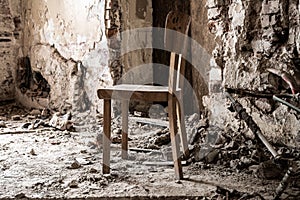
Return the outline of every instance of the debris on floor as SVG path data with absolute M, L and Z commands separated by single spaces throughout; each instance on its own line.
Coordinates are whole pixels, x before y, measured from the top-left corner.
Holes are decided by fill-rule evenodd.
M 67 130 L 74 130 L 73 123 L 71 120 L 72 116 L 70 112 L 66 113 L 67 114 L 62 115 L 59 113 L 54 113 L 54 114 L 51 119 L 49 123 L 50 126 L 58 129 L 62 131 Z
M 191 153 L 191 158 L 183 161 L 185 179 L 178 182 L 174 179 L 174 175 L 169 132 L 168 127 L 153 124 L 153 119 L 141 124 L 135 115 L 134 121 L 129 119 L 129 160 L 121 160 L 120 132 L 121 118 L 117 117 L 112 120 L 112 136 L 111 175 L 102 175 L 102 124 L 82 124 L 82 119 L 77 116 L 72 123 L 76 125 L 76 132 L 61 128 L 59 120 L 70 122 L 70 113 L 65 115 L 48 115 L 48 119 L 44 117 L 37 111 L 25 110 L 10 104 L 9 109 L 0 109 L 2 124 L 0 128 L 0 198 L 92 198 L 120 196 L 125 197 L 136 196 L 147 197 L 151 196 L 156 198 L 169 196 L 175 199 L 271 199 L 283 176 L 285 171 L 272 161 L 271 155 L 264 146 L 259 144 L 255 139 L 239 133 L 226 133 L 208 125 L 204 116 L 196 114 L 186 117 L 186 123 Z M 286 199 L 298 199 L 296 194 L 300 194 L 300 182 L 296 173 L 282 195 Z M 275 149 L 284 157 L 300 160 L 300 150 L 279 144 L 274 144 Z M 21 120 L 11 120 L 14 115 L 19 115 Z M 18 131 L 19 134 L 6 134 Z

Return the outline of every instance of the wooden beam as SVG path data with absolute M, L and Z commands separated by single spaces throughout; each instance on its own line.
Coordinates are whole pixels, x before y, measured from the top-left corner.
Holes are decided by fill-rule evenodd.
M 155 162 L 148 161 L 146 161 L 142 163 L 143 165 L 152 166 L 174 166 L 174 162 L 170 161 L 165 161 L 157 162 L 153 161 Z M 187 166 L 185 165 L 187 165 L 187 161 L 181 161 L 181 165 Z
M 169 126 L 168 121 L 164 121 L 160 119 L 147 118 L 137 117 L 130 117 L 130 119 L 131 119 L 138 123 L 149 124 L 157 126 L 166 127 L 168 127 Z

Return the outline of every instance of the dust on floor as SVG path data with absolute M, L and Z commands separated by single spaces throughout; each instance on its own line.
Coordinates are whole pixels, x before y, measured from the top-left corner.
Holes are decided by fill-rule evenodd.
M 184 175 L 184 180 L 175 180 L 173 166 L 159 166 L 150 164 L 159 161 L 166 160 L 164 151 L 158 150 L 151 150 L 143 152 L 136 151 L 133 147 L 138 147 L 140 142 L 153 133 L 164 130 L 156 126 L 131 123 L 130 136 L 130 144 L 131 148 L 129 160 L 121 160 L 120 144 L 116 141 L 112 146 L 111 161 L 111 175 L 102 175 L 102 155 L 101 144 L 97 143 L 97 137 L 102 130 L 101 124 L 79 124 L 75 127 L 76 131 L 60 130 L 54 128 L 41 126 L 30 130 L 24 128 L 24 124 L 37 120 L 27 113 L 33 112 L 13 107 L 10 111 L 5 106 L 2 110 L 2 127 L 0 131 L 0 198 L 69 198 L 78 198 L 83 199 L 87 198 L 142 199 L 159 199 L 163 198 L 168 199 L 273 199 L 272 195 L 279 183 L 279 180 L 266 180 L 258 178 L 252 173 L 239 171 L 220 165 L 208 164 L 201 162 L 195 162 L 183 167 Z M 300 193 L 299 189 L 288 187 L 282 199 L 296 199 Z M 118 135 L 117 120 L 113 125 L 115 131 L 114 135 Z

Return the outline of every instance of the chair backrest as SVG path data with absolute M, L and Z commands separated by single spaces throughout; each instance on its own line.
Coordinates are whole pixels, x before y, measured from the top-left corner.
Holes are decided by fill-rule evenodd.
M 170 62 L 169 77 L 169 92 L 172 93 L 183 86 L 183 80 L 185 69 L 185 64 L 182 60 L 182 53 L 187 51 L 187 37 L 183 36 L 187 36 L 191 20 L 191 17 L 185 14 L 178 11 L 172 11 L 167 15 L 165 27 L 166 28 L 164 40 L 165 48 L 171 50 Z

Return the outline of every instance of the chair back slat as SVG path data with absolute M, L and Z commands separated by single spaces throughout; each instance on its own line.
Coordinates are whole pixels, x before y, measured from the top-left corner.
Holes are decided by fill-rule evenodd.
M 169 78 L 169 92 L 172 93 L 180 87 L 180 89 L 183 85 L 183 78 L 185 69 L 185 65 L 182 61 L 182 56 L 181 58 L 182 53 L 186 52 L 187 48 L 187 37 L 190 24 L 191 20 L 191 17 L 185 14 L 178 11 L 170 11 L 166 19 L 164 43 L 166 49 L 171 51 L 170 61 Z
M 165 27 L 166 29 L 165 36 L 164 40 L 166 49 L 170 49 L 174 52 L 181 52 L 186 46 L 186 40 L 181 36 L 183 35 L 181 34 L 186 35 L 188 34 L 189 26 L 191 21 L 191 17 L 186 14 L 182 13 L 178 11 L 172 11 L 167 15 Z M 178 34 L 177 32 L 182 33 Z M 167 30 L 172 30 L 170 31 Z

